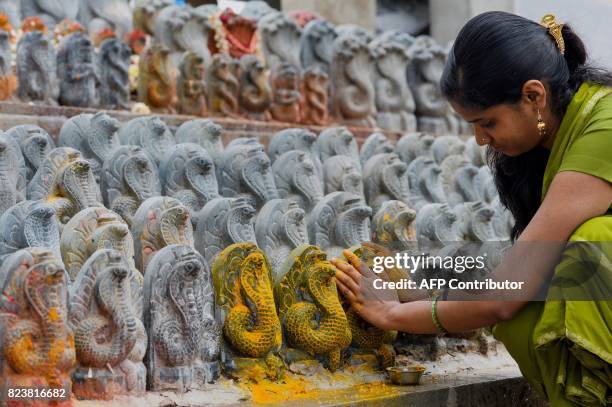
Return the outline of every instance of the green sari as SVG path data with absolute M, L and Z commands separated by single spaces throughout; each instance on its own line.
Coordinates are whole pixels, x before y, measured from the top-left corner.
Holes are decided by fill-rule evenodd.
M 600 292 L 602 298 L 609 298 L 612 291 L 612 214 L 596 217 L 584 223 L 574 231 L 559 263 L 555 268 L 553 278 L 580 281 L 579 287 L 550 286 L 547 302 L 532 302 L 523 307 L 512 320 L 499 323 L 492 329 L 495 337 L 503 342 L 532 386 L 555 406 L 571 406 L 576 405 L 603 406 L 612 404 L 612 301 L 576 301 L 576 289 L 587 293 Z M 544 174 L 542 194 L 543 199 L 555 175 L 561 171 L 577 171 L 593 175 L 612 183 L 612 88 L 585 83 L 580 88 L 570 103 L 556 136 Z M 585 265 L 584 256 L 598 259 Z M 607 242 L 599 245 L 585 242 Z M 587 254 L 590 246 L 594 246 L 592 252 Z M 571 242 L 584 242 L 573 246 Z

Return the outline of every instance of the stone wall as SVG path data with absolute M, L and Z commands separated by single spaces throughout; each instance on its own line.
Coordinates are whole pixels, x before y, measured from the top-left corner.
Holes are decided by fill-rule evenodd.
M 281 0 L 282 11 L 303 10 L 314 11 L 325 19 L 337 25 L 342 24 L 355 24 L 366 28 L 372 30 L 376 29 L 376 0 L 353 0 L 349 1 L 327 0 Z

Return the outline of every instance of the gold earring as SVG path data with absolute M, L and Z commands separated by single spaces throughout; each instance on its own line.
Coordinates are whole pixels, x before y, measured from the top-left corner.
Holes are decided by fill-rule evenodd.
M 537 109 L 537 116 L 538 114 L 537 121 L 537 127 L 540 137 L 544 137 L 546 134 L 546 125 L 540 113 L 539 109 Z

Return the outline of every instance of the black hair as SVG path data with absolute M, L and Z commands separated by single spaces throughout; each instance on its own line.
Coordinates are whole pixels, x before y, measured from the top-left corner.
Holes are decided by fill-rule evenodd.
M 561 53 L 554 38 L 548 33 L 548 29 L 536 22 L 510 13 L 495 11 L 481 14 L 468 21 L 459 34 L 448 57 L 440 83 L 441 89 L 446 98 L 466 108 L 485 109 L 498 104 L 513 104 L 520 100 L 524 83 L 532 79 L 540 80 L 548 87 L 548 102 L 554 115 L 561 120 L 571 99 L 584 81 L 612 86 L 612 74 L 606 70 L 586 65 L 587 53 L 582 41 L 567 24 L 563 26 L 562 33 L 565 45 L 565 53 Z M 487 161 L 492 170 L 502 205 L 509 209 L 515 219 L 511 237 L 513 241 L 517 239 L 535 214 L 540 205 L 543 177 L 549 153 L 544 147 L 539 146 L 514 158 L 487 148 Z

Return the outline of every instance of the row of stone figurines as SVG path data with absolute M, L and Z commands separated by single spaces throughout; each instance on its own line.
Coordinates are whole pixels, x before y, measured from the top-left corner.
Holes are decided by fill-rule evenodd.
M 265 7 L 257 12 L 246 10 L 244 15 L 236 15 L 227 10 L 222 12 L 214 6 L 202 6 L 194 9 L 160 2 L 147 7 L 137 7 L 135 13 L 139 26 L 154 37 L 155 42 L 168 48 L 170 62 L 175 66 L 184 65 L 180 61 L 184 51 L 191 51 L 200 56 L 206 66 L 213 70 L 208 77 L 235 94 L 208 95 L 215 100 L 220 99 L 226 107 L 222 114 L 236 115 L 240 112 L 241 99 L 251 100 L 250 104 L 262 106 L 254 114 L 247 106 L 245 113 L 259 119 L 264 118 L 265 95 L 272 93 L 272 115 L 275 119 L 289 122 L 324 123 L 329 111 L 333 119 L 342 122 L 379 127 L 400 131 L 413 131 L 417 128 L 438 133 L 453 132 L 471 133 L 469 125 L 455 116 L 438 89 L 438 83 L 448 51 L 429 36 L 414 37 L 398 31 L 385 31 L 378 35 L 361 27 L 351 24 L 336 26 L 320 18 L 315 18 L 301 27 L 290 15 Z M 232 65 L 232 61 L 216 61 L 213 53 L 236 56 L 262 54 L 262 62 L 272 75 L 272 90 L 267 90 L 262 66 L 258 66 L 251 57 L 247 59 L 249 64 L 234 60 L 233 65 L 248 68 L 232 78 L 227 66 Z M 301 69 L 304 73 L 302 87 L 299 83 Z M 303 103 L 299 107 L 300 93 Z
M 364 348 L 378 356 L 383 367 L 393 364 L 394 352 L 391 343 L 395 335 L 362 325 L 357 316 L 343 309 L 334 281 L 335 270 L 322 251 L 315 246 L 303 245 L 292 252 L 283 264 L 283 272 L 273 282 L 268 261 L 264 253 L 253 243 L 234 244 L 224 249 L 214 261 L 211 272 L 205 260 L 189 242 L 165 246 L 153 254 L 143 278 L 122 249 L 101 243 L 113 235 L 111 216 L 99 208 L 91 211 L 100 223 L 92 235 L 92 241 L 99 247 L 87 257 L 69 286 L 66 270 L 74 269 L 76 251 L 63 252 L 63 260 L 55 254 L 53 248 L 30 247 L 16 252 L 6 258 L 0 270 L 0 287 L 5 297 L 0 309 L 4 386 L 44 385 L 57 388 L 72 389 L 78 398 L 110 398 L 117 394 L 142 394 L 145 389 L 185 391 L 215 380 L 219 375 L 219 357 L 229 375 L 241 377 L 256 367 L 271 379 L 281 378 L 285 365 L 300 361 L 320 360 L 332 371 L 343 365 L 343 353 L 352 342 L 354 348 Z M 162 226 L 157 231 L 160 239 L 164 235 Z M 318 314 L 318 327 L 312 326 Z M 49 360 L 47 351 L 55 355 Z
M 382 135 L 374 134 L 363 144 L 361 161 L 370 154 L 362 175 L 356 142 L 346 128 L 327 128 L 318 138 L 304 129 L 284 130 L 273 136 L 269 148 L 272 165 L 262 146 L 253 138 L 234 139 L 224 151 L 220 138 L 222 129 L 211 121 L 201 120 L 186 122 L 178 128 L 175 138 L 165 124 L 155 116 L 135 119 L 123 125 L 116 135 L 119 123 L 104 113 L 93 115 L 79 115 L 67 121 L 60 132 L 59 143 L 65 147 L 54 150 L 52 139 L 37 126 L 19 126 L 7 131 L 8 143 L 18 143 L 4 159 L 19 161 L 16 165 L 7 167 L 15 184 L 5 186 L 3 209 L 24 198 L 28 179 L 27 195 L 29 199 L 46 199 L 62 197 L 73 204 L 63 204 L 60 221 L 63 225 L 80 208 L 105 204 L 122 215 L 128 223 L 142 202 L 149 197 L 163 194 L 178 198 L 195 214 L 201 211 L 208 202 L 220 195 L 228 197 L 246 196 L 254 209 L 259 210 L 268 201 L 279 197 L 295 199 L 300 207 L 310 214 L 323 199 L 323 192 L 345 191 L 361 197 L 376 213 L 386 200 L 399 200 L 416 210 L 428 203 L 448 203 L 452 208 L 460 203 L 484 201 L 499 210 L 499 204 L 489 170 L 484 166 L 479 169 L 465 161 L 458 148 L 465 144 L 454 137 L 440 137 L 408 165 L 400 158 L 411 159 L 411 147 L 434 139 L 427 135 L 409 134 L 398 142 L 397 153 L 385 153 L 393 149 Z M 502 228 L 495 228 L 500 233 L 478 236 L 461 234 L 470 240 L 505 240 L 507 235 Z M 59 175 L 71 168 L 81 176 L 64 179 Z M 100 181 L 102 195 L 94 181 L 89 182 L 91 165 L 92 178 Z M 432 151 L 441 163 L 440 167 L 430 157 Z M 88 197 L 74 195 L 75 190 Z M 491 216 L 477 218 L 491 221 Z M 79 182 L 88 184 L 79 188 Z
M 335 120 L 351 124 L 383 127 L 396 130 L 415 130 L 417 126 L 415 111 L 420 117 L 419 128 L 437 132 L 445 132 L 449 130 L 464 131 L 444 100 L 430 101 L 418 96 L 416 111 L 414 103 L 405 108 L 394 106 L 384 96 L 392 89 L 404 90 L 397 100 L 413 100 L 405 77 L 400 87 L 394 86 L 390 79 L 381 77 L 369 84 L 371 74 L 365 71 L 359 81 L 343 71 L 331 70 L 338 75 L 330 87 L 327 72 L 315 63 L 301 74 L 296 65 L 286 62 L 275 65 L 269 78 L 263 62 L 254 55 L 245 55 L 238 61 L 225 54 L 215 54 L 204 69 L 206 59 L 194 51 L 188 51 L 183 54 L 178 67 L 172 64 L 169 49 L 158 43 L 147 47 L 141 54 L 137 79 L 138 99 L 150 107 L 199 116 L 210 114 L 261 120 L 273 119 L 285 122 L 324 125 L 330 123 L 328 111 L 332 111 Z M 129 47 L 119 39 L 111 38 L 104 40 L 98 53 L 85 33 L 76 31 L 62 39 L 56 52 L 52 42 L 40 31 L 26 32 L 19 41 L 17 52 L 18 96 L 22 100 L 84 107 L 129 108 L 131 92 L 130 77 L 131 52 Z M 11 54 L 7 32 L 0 36 L 0 51 L 7 62 L 0 76 L 4 77 L 3 99 L 11 96 L 15 85 L 11 68 Z M 359 106 L 357 100 L 367 100 L 367 105 Z M 418 103 L 426 104 L 429 108 L 418 109 Z M 436 104 L 439 105 L 435 113 L 430 106 Z M 364 68 L 370 64 L 358 64 Z M 432 93 L 424 90 L 425 96 Z

